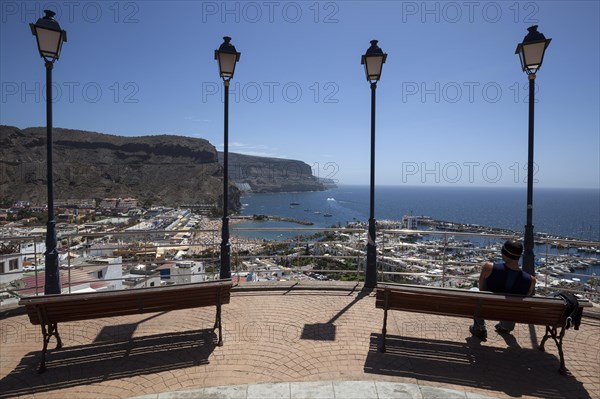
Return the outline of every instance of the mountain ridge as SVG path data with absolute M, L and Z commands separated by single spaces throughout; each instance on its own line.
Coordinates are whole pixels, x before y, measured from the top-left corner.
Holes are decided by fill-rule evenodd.
M 166 135 L 124 136 L 70 129 L 53 128 L 53 174 L 55 199 L 75 199 L 135 196 L 140 204 L 151 205 L 179 206 L 188 204 L 212 204 L 217 208 L 222 204 L 223 170 L 217 150 L 208 140 L 183 136 Z M 46 169 L 46 127 L 34 127 L 22 129 L 12 126 L 0 125 L 0 198 L 1 202 L 24 200 L 42 204 L 47 202 Z M 233 213 L 241 208 L 239 184 L 244 182 L 257 192 L 310 191 L 326 189 L 312 175 L 310 166 L 301 161 L 259 157 L 229 153 L 229 207 Z M 292 179 L 289 170 L 296 171 Z

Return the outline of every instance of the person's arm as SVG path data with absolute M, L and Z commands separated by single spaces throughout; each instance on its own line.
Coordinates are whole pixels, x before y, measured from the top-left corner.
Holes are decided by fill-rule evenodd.
M 485 263 L 482 267 L 479 278 L 479 290 L 482 291 L 486 291 L 487 289 L 485 282 L 485 281 L 490 275 L 493 269 L 493 267 L 492 263 Z

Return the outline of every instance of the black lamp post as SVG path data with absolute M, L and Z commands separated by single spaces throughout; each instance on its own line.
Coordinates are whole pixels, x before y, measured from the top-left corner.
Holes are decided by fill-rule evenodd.
M 233 77 L 236 64 L 239 60 L 240 54 L 230 42 L 231 38 L 225 35 L 224 40 L 218 50 L 215 50 L 215 59 L 218 60 L 220 76 L 223 80 L 225 93 L 224 100 L 224 154 L 223 158 L 224 166 L 223 189 L 223 207 L 222 230 L 222 241 L 220 245 L 220 279 L 224 279 L 231 278 L 230 261 L 229 224 L 228 209 L 228 117 L 229 95 L 229 82 Z
M 361 58 L 361 64 L 365 65 L 366 78 L 370 82 L 371 92 L 371 132 L 370 189 L 370 210 L 367 249 L 367 264 L 365 272 L 365 287 L 370 288 L 375 287 L 377 282 L 376 249 L 376 230 L 374 214 L 375 167 L 375 104 L 377 81 L 381 78 L 382 67 L 386 60 L 387 56 L 377 45 L 378 40 L 371 40 L 371 45 L 366 52 Z
M 534 264 L 534 243 L 532 219 L 533 201 L 534 136 L 534 110 L 535 80 L 537 72 L 541 67 L 546 49 L 552 39 L 546 39 L 544 35 L 537 31 L 537 24 L 528 28 L 528 33 L 525 37 L 522 43 L 518 44 L 515 54 L 519 54 L 520 60 L 523 71 L 528 75 L 529 83 L 529 112 L 528 135 L 528 159 L 527 182 L 527 219 L 525 228 L 523 262 L 523 270 L 532 275 L 535 273 Z
M 41 56 L 45 60 L 46 74 L 47 154 L 47 183 L 48 215 L 46 239 L 45 264 L 45 294 L 60 294 L 61 292 L 57 246 L 56 227 L 54 212 L 54 203 L 52 163 L 52 71 L 54 62 L 59 58 L 63 42 L 67 41 L 66 31 L 62 30 L 54 18 L 55 12 L 48 10 L 44 10 L 45 16 L 41 18 L 34 24 L 30 24 L 32 34 L 36 36 L 38 48 Z

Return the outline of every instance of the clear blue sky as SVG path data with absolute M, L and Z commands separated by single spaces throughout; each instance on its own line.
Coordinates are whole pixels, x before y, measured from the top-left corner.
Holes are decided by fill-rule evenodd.
M 377 93 L 376 182 L 382 185 L 433 185 L 524 186 L 527 157 L 527 79 L 514 52 L 532 24 L 539 24 L 539 30 L 552 40 L 536 81 L 535 138 L 536 183 L 538 187 L 578 187 L 600 189 L 600 31 L 599 1 L 473 1 L 443 2 L 401 1 L 180 2 L 144 1 L 47 2 L 1 1 L 0 123 L 22 127 L 45 126 L 45 70 L 27 23 L 35 22 L 45 7 L 55 9 L 60 26 L 68 32 L 68 40 L 54 69 L 55 95 L 54 126 L 130 136 L 168 134 L 205 138 L 221 151 L 223 144 L 223 112 L 222 87 L 213 53 L 227 34 L 241 55 L 231 87 L 229 151 L 302 160 L 314 167 L 314 173 L 347 184 L 369 184 L 370 90 L 359 59 L 374 38 L 388 55 Z

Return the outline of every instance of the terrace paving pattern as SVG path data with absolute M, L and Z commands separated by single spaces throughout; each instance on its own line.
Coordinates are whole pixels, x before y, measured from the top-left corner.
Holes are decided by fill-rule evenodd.
M 470 336 L 468 319 L 393 311 L 388 313 L 388 349 L 385 354 L 376 350 L 381 337 L 383 310 L 375 308 L 374 292 L 361 291 L 354 283 L 320 284 L 320 290 L 281 289 L 268 291 L 258 284 L 255 289 L 232 291 L 231 303 L 222 307 L 224 345 L 218 348 L 212 327 L 215 309 L 204 308 L 100 319 L 58 325 L 64 346 L 60 351 L 49 350 L 46 373 L 36 374 L 42 343 L 39 327 L 31 325 L 26 315 L 19 312 L 4 313 L 0 322 L 0 397 L 73 398 L 123 398 L 232 397 L 250 398 L 259 395 L 277 397 L 401 397 L 420 398 L 449 397 L 472 398 L 600 398 L 600 319 L 584 317 L 579 331 L 568 330 L 564 340 L 565 358 L 569 376 L 558 374 L 558 356 L 556 346 L 548 342 L 545 353 L 535 349 L 544 333 L 543 328 L 519 324 L 512 335 L 500 335 L 490 330 L 486 343 Z

